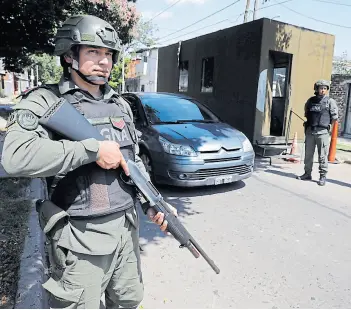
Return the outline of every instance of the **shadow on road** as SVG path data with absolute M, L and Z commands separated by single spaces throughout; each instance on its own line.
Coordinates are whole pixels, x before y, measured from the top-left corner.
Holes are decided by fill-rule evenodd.
M 282 187 L 278 185 L 265 180 L 257 176 L 254 176 L 257 180 L 270 186 L 274 186 L 276 188 L 295 196 L 310 202 L 321 207 L 331 211 L 349 219 L 351 219 L 351 216 L 346 213 L 323 204 L 318 201 L 311 198 L 307 194 L 300 192 L 299 193 L 289 189 Z
M 270 173 L 286 177 L 291 178 L 292 178 L 296 179 L 297 175 L 298 174 L 293 173 L 289 173 L 287 172 L 274 170 L 270 169 L 266 169 L 265 171 L 266 173 Z
M 179 219 L 183 224 L 183 220 L 190 216 L 195 216 L 202 213 L 201 206 L 195 207 L 192 203 L 191 197 L 205 196 L 239 190 L 246 186 L 243 181 L 217 186 L 212 186 L 192 188 L 184 188 L 165 186 L 158 186 L 158 189 L 161 193 L 165 201 L 174 206 L 177 210 Z M 157 245 L 162 238 L 168 237 L 173 238 L 172 236 L 167 236 L 164 232 L 160 231 L 159 226 L 150 221 L 138 207 L 140 223 L 140 243 L 142 248 L 146 245 L 152 243 Z M 143 251 L 140 253 L 144 254 Z M 187 228 L 185 223 L 185 228 Z
M 285 171 L 279 171 L 270 169 L 266 169 L 265 171 L 266 173 L 270 173 L 286 177 L 292 178 L 296 178 L 297 176 L 297 174 L 284 172 Z M 351 184 L 341 181 L 327 178 L 327 183 L 332 183 L 337 185 L 346 187 L 351 188 Z M 319 181 L 317 180 L 313 180 L 313 182 L 317 183 Z
M 341 181 L 336 180 L 327 178 L 327 182 L 342 186 L 346 187 L 351 188 L 351 184 L 349 183 L 348 183 Z
M 259 173 L 261 172 L 275 174 L 281 176 L 295 179 L 298 175 L 298 174 L 282 171 L 287 168 L 289 167 L 284 167 L 284 165 L 283 164 L 275 165 L 272 163 L 272 165 L 269 165 L 269 159 L 259 158 L 255 160 L 255 165 L 254 169 L 255 173 Z M 342 181 L 331 179 L 327 177 L 327 182 L 335 184 L 341 186 L 351 188 L 351 184 Z M 318 164 L 318 161 L 313 163 Z M 319 182 L 316 180 L 312 181 L 315 182 Z M 273 170 L 275 169 L 280 169 L 278 170 Z
M 282 170 L 286 169 L 287 167 L 283 166 L 291 163 L 287 162 L 286 162 L 280 159 L 279 160 L 277 159 L 273 161 L 271 166 L 269 160 L 270 159 L 264 158 L 259 157 L 255 159 L 254 171 L 255 173 L 266 172 L 267 169 L 274 168 Z M 276 161 L 276 163 L 273 162 Z

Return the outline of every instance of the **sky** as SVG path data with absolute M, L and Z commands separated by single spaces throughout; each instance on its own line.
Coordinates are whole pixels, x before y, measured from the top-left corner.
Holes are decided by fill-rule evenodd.
M 169 45 L 179 41 L 189 39 L 201 35 L 234 26 L 243 23 L 246 0 L 137 0 L 136 5 L 137 9 L 142 15 L 145 21 L 151 20 L 157 29 L 156 36 L 159 40 L 160 45 Z M 346 51 L 348 59 L 351 59 L 351 0 L 269 0 L 264 4 L 262 4 L 263 0 L 259 0 L 259 6 L 256 15 L 257 19 L 262 17 L 274 19 L 283 22 L 335 35 L 335 43 L 334 56 L 340 56 Z M 253 10 L 255 0 L 251 0 L 250 10 L 248 18 L 249 21 L 253 19 Z M 226 7 L 227 8 L 207 18 L 206 17 Z M 202 19 L 203 20 L 191 26 L 190 25 Z M 170 9 L 166 8 L 174 4 Z M 157 15 L 166 9 L 161 15 Z M 186 27 L 186 29 L 178 31 Z

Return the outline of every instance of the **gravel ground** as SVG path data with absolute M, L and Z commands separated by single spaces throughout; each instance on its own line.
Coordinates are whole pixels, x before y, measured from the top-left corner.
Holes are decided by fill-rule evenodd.
M 18 274 L 20 263 L 20 257 L 22 253 L 25 237 L 27 233 L 27 222 L 30 205 L 30 201 L 26 199 L 28 194 L 27 190 L 29 183 L 29 179 L 21 179 L 12 178 L 8 179 L 0 179 L 0 308 L 13 308 L 17 289 Z

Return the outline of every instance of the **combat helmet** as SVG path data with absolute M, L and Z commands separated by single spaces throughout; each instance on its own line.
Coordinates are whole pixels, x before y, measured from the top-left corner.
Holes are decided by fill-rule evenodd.
M 317 93 L 319 86 L 326 86 L 329 91 L 330 87 L 330 82 L 326 80 L 320 79 L 321 80 L 316 81 L 314 85 L 314 91 L 316 91 Z
M 73 47 L 81 45 L 87 45 L 108 48 L 113 51 L 113 61 L 114 65 L 118 61 L 121 49 L 121 42 L 115 29 L 107 22 L 95 16 L 89 15 L 76 15 L 68 18 L 58 30 L 54 42 L 55 44 L 54 55 L 61 57 L 61 64 L 65 67 L 66 63 L 62 57 L 69 52 Z M 79 59 L 75 59 L 76 55 L 75 54 L 72 67 L 79 75 L 82 78 L 86 81 L 93 84 L 94 81 L 100 80 L 109 81 L 105 78 L 96 76 L 84 76 L 79 70 Z

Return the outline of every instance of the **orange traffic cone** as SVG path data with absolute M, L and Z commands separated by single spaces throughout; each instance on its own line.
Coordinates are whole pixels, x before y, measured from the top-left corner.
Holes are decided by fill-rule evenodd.
M 293 141 L 290 153 L 290 155 L 297 155 L 298 148 L 297 139 L 297 132 L 295 132 Z M 288 158 L 287 160 L 291 162 L 298 163 L 299 161 L 299 159 L 297 158 Z
M 336 121 L 333 126 L 332 131 L 332 133 L 331 138 L 329 151 L 328 158 L 329 163 L 334 163 L 335 161 L 336 154 L 336 150 L 338 131 L 338 121 Z

